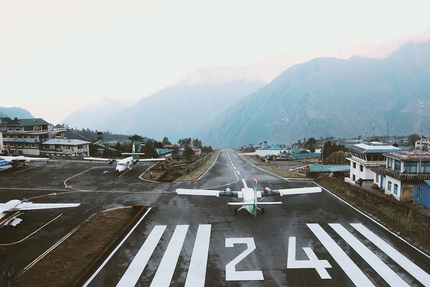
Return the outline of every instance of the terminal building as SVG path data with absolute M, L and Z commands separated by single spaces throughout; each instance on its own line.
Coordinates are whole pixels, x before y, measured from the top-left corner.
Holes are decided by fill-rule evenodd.
M 386 158 L 383 153 L 393 153 L 403 151 L 399 148 L 391 145 L 387 145 L 379 142 L 367 142 L 352 145 L 347 148 L 351 151 L 351 156 L 346 159 L 350 161 L 350 175 L 349 179 L 354 182 L 361 180 L 366 181 L 373 181 L 375 176 L 375 172 L 371 170 L 385 164 Z
M 89 156 L 89 146 L 90 142 L 81 140 L 67 139 L 65 136 L 66 129 L 57 129 L 41 118 L 21 119 L 15 118 L 2 127 L 2 151 L 10 155 L 45 156 Z

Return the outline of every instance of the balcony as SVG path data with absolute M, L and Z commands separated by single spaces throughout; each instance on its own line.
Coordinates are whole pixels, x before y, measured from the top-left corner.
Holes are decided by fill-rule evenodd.
M 384 166 L 379 166 L 379 173 L 385 176 L 389 176 L 402 181 L 418 181 L 429 180 L 430 178 L 430 173 L 407 173 L 393 170 Z
M 37 141 L 36 139 L 20 138 L 3 138 L 3 142 L 8 143 L 36 143 Z

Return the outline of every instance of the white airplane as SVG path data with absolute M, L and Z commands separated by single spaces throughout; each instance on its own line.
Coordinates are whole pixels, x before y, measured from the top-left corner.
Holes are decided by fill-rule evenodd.
M 51 209 L 58 208 L 65 208 L 76 207 L 80 205 L 80 203 L 36 203 L 30 202 L 26 200 L 19 200 L 15 199 L 9 201 L 5 203 L 0 203 L 0 227 L 6 226 L 8 225 L 15 226 L 23 220 L 17 217 L 22 214 L 22 211 L 35 210 Z
M 13 168 L 18 168 L 28 164 L 31 161 L 44 161 L 48 163 L 49 162 L 49 158 L 39 158 L 20 156 L 0 156 L 0 171 L 2 171 Z
M 165 158 L 161 158 L 153 159 L 155 158 L 147 159 L 140 159 L 136 158 L 136 155 L 143 155 L 143 153 L 135 153 L 135 146 L 133 142 L 132 147 L 132 153 L 122 153 L 125 154 L 131 154 L 131 156 L 121 159 L 113 159 L 103 158 L 89 157 L 83 158 L 86 160 L 105 161 L 109 163 L 110 164 L 114 164 L 112 163 L 117 162 L 116 166 L 115 171 L 119 173 L 123 172 L 126 170 L 133 170 L 132 165 L 134 165 L 138 162 L 149 162 L 164 161 L 167 159 Z
M 273 205 L 282 204 L 282 202 L 266 202 L 258 201 L 259 198 L 263 198 L 269 196 L 279 196 L 300 194 L 315 193 L 321 192 L 321 187 L 313 187 L 297 188 L 273 190 L 267 187 L 262 191 L 258 191 L 258 183 L 256 179 L 254 182 L 254 188 L 248 188 L 243 180 L 245 187 L 240 190 L 242 191 L 231 191 L 229 187 L 225 191 L 221 190 L 188 189 L 176 189 L 176 193 L 179 195 L 200 195 L 205 196 L 228 197 L 242 198 L 242 202 L 228 202 L 227 205 L 236 206 L 242 206 L 238 209 L 234 209 L 235 214 L 239 211 L 243 209 L 247 211 L 254 216 L 257 216 L 257 211 L 261 211 L 264 215 L 264 208 L 260 208 L 257 206 L 266 205 Z

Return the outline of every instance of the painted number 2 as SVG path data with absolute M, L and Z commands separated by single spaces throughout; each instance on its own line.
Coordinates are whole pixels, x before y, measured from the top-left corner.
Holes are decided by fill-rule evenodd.
M 264 280 L 262 271 L 236 271 L 236 265 L 253 251 L 255 250 L 256 246 L 253 238 L 226 238 L 225 243 L 225 247 L 232 247 L 236 244 L 245 244 L 248 246 L 245 250 L 229 263 L 226 266 L 226 281 L 232 281 L 253 280 Z

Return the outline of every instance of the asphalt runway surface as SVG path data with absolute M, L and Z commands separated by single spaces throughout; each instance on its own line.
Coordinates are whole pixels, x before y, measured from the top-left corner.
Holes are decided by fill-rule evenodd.
M 223 150 L 212 167 L 197 181 L 180 183 L 160 184 L 143 181 L 138 177 L 149 165 L 136 164 L 136 171 L 119 176 L 113 171 L 114 167 L 101 163 L 75 162 L 54 162 L 29 166 L 19 173 L 5 171 L 0 174 L 0 201 L 25 198 L 38 202 L 81 202 L 78 208 L 25 212 L 20 226 L 0 228 L 0 244 L 16 242 L 51 220 L 56 219 L 39 232 L 20 243 L 7 246 L 9 256 L 16 270 L 22 269 L 92 214 L 108 209 L 144 201 L 153 202 L 148 212 L 99 269 L 88 280 L 85 286 L 423 286 L 430 284 L 430 259 L 402 240 L 325 190 L 320 193 L 267 198 L 263 201 L 282 201 L 282 205 L 265 205 L 265 213 L 255 217 L 243 210 L 234 215 L 233 207 L 225 204 L 238 199 L 196 196 L 179 196 L 173 191 L 178 188 L 226 189 L 239 190 L 246 185 L 251 188 L 255 178 L 259 181 L 260 190 L 266 187 L 273 189 L 314 186 L 313 182 L 290 182 L 250 165 L 231 150 Z
M 259 214 L 255 217 L 245 211 L 240 211 L 235 215 L 232 207 L 225 204 L 235 199 L 197 196 L 179 196 L 171 192 L 164 192 L 142 220 L 105 262 L 88 280 L 84 286 L 424 286 L 430 283 L 430 259 L 373 221 L 328 192 L 324 191 L 320 193 L 266 198 L 267 202 L 282 200 L 282 205 L 266 206 L 264 214 Z M 261 170 L 247 163 L 231 150 L 223 150 L 212 167 L 199 181 L 183 183 L 172 183 L 167 191 L 179 188 L 197 188 L 222 190 L 228 187 L 238 191 L 245 185 L 251 186 L 256 178 L 261 188 L 268 187 L 272 189 L 312 186 L 313 182 L 290 182 Z
M 0 228 L 0 247 L 7 248 L 8 257 L 17 272 L 21 271 L 34 260 L 92 215 L 108 209 L 136 204 L 149 195 L 148 191 L 153 190 L 158 184 L 140 180 L 138 176 L 148 168 L 151 164 L 137 164 L 133 172 L 128 172 L 120 176 L 114 171 L 115 165 L 109 165 L 105 163 L 70 161 L 52 161 L 48 163 L 31 162 L 25 167 L 18 169 L 9 169 L 0 173 L 0 202 L 6 202 L 12 199 L 26 199 L 33 202 L 54 203 L 82 203 L 77 207 L 73 208 L 27 211 L 20 215 L 22 222 L 15 227 L 7 226 Z M 41 231 L 36 231 L 42 227 Z

